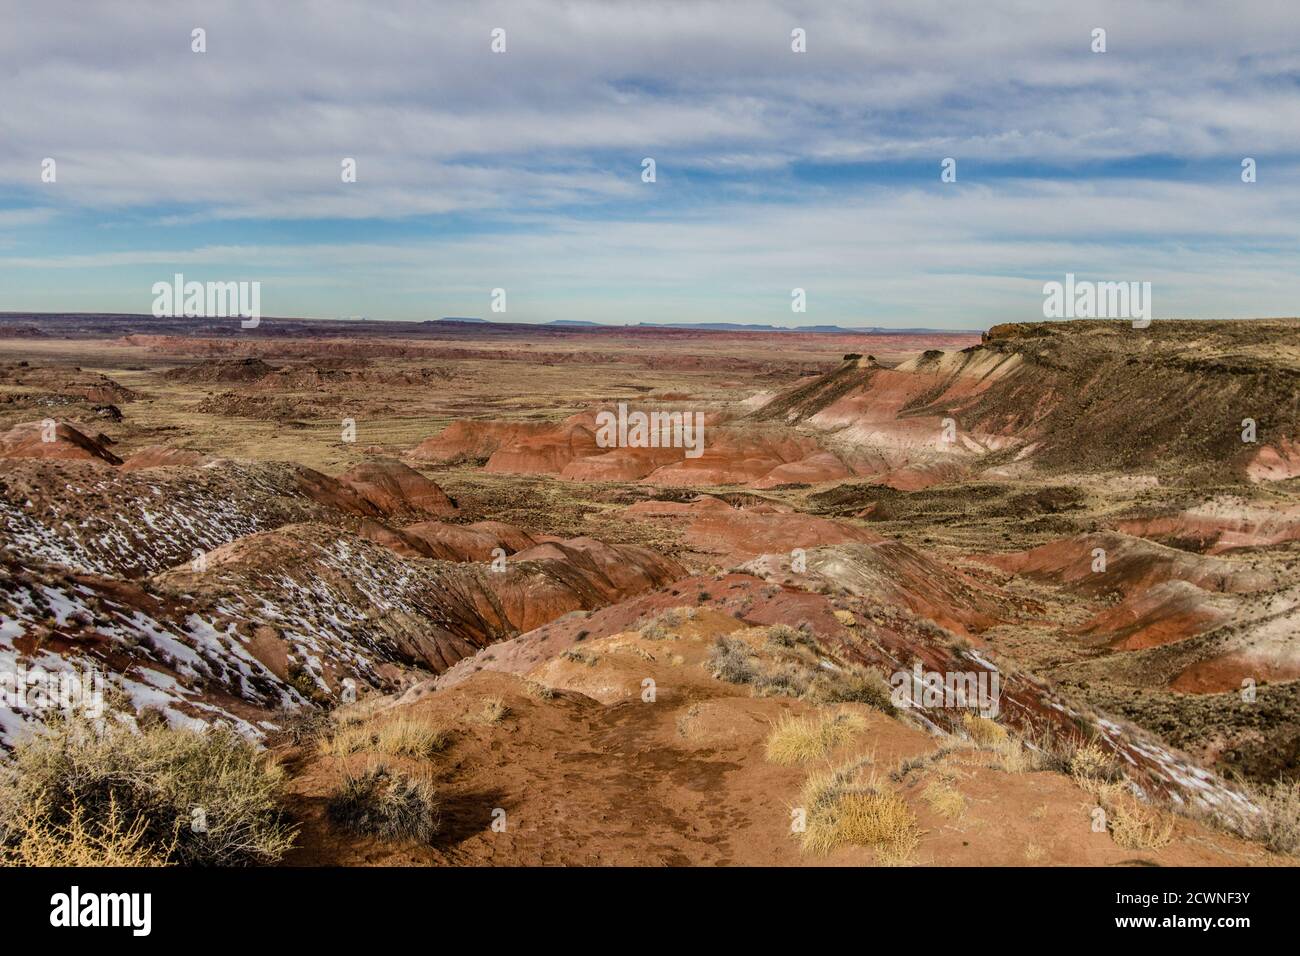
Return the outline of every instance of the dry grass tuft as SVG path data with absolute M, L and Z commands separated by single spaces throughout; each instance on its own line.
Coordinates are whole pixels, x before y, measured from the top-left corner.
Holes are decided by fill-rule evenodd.
M 765 752 L 768 760 L 781 765 L 804 763 L 823 756 L 847 742 L 866 727 L 866 722 L 859 714 L 839 713 L 820 716 L 798 717 L 784 714 L 767 739 Z
M 963 725 L 967 733 L 975 744 L 981 747 L 992 749 L 1005 742 L 1008 738 L 1008 733 L 1006 729 L 990 719 L 970 713 L 964 713 L 963 718 Z
M 935 813 L 947 820 L 955 820 L 961 817 L 966 807 L 965 799 L 960 792 L 947 783 L 940 781 L 934 781 L 928 785 L 921 796 Z
M 452 737 L 446 729 L 407 715 L 402 715 L 381 724 L 348 725 L 340 728 L 331 736 L 319 741 L 319 751 L 324 756 L 340 758 L 360 751 L 418 758 L 426 758 L 442 752 L 449 746 Z
M 807 815 L 802 844 L 806 852 L 824 855 L 841 846 L 852 845 L 871 847 L 875 852 L 877 861 L 884 865 L 897 865 L 909 862 L 921 838 L 914 814 L 902 798 L 879 782 L 873 772 L 862 780 L 862 770 L 869 761 L 861 760 L 835 770 L 815 774 L 807 779 L 801 795 Z
M 451 736 L 448 730 L 425 721 L 418 720 L 408 715 L 403 715 L 380 726 L 377 732 L 376 750 L 381 753 L 396 756 L 406 756 L 418 758 L 429 757 L 445 751 L 451 742 Z
M 509 708 L 500 696 L 483 698 L 481 708 L 474 717 L 477 722 L 487 725 L 493 725 L 502 721 L 510 712 Z
M 692 704 L 685 712 L 677 717 L 676 724 L 676 728 L 679 735 L 684 738 L 690 738 L 690 732 L 691 722 L 698 716 L 700 709 L 698 704 Z
M 330 818 L 351 831 L 391 841 L 429 842 L 439 827 L 438 801 L 434 789 L 428 782 L 379 765 L 358 774 L 347 773 L 342 786 L 331 796 L 327 806 Z
M 1125 793 L 1107 799 L 1103 805 L 1107 818 L 1107 825 L 1115 842 L 1120 846 L 1128 849 L 1149 850 L 1159 849 L 1171 843 L 1174 827 L 1174 818 L 1170 813 L 1140 800 L 1132 794 Z
M 1152 850 L 1161 848 L 1171 843 L 1175 819 L 1171 813 L 1138 798 L 1125 784 L 1088 777 L 1079 777 L 1077 782 L 1092 795 L 1105 814 L 1106 826 L 1116 844 L 1128 849 Z
M 367 727 L 358 723 L 341 724 L 333 734 L 322 736 L 318 741 L 318 751 L 321 756 L 341 758 L 368 748 L 373 744 L 373 735 Z
M 1036 752 L 1030 750 L 1019 740 L 1007 736 L 990 748 L 995 756 L 994 767 L 1008 773 L 1025 773 L 1042 769 Z

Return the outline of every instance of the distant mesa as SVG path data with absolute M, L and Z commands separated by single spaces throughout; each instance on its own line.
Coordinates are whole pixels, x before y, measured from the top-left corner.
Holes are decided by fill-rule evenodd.
M 275 372 L 277 368 L 257 358 L 241 358 L 239 359 L 208 359 L 193 365 L 170 369 L 163 373 L 163 378 L 172 381 L 195 383 L 205 383 L 220 382 L 224 383 L 253 382 Z

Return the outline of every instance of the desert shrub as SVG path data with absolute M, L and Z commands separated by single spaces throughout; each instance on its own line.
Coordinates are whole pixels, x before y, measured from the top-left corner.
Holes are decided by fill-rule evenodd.
M 123 724 L 107 722 L 100 729 L 85 720 L 62 720 L 17 746 L 5 771 L 0 792 L 0 844 L 11 850 L 26 843 L 28 852 L 47 857 L 63 840 L 69 860 L 99 851 L 110 857 L 117 852 L 174 865 L 230 865 L 275 863 L 292 845 L 294 834 L 279 807 L 282 771 L 236 732 L 222 727 L 201 732 L 155 727 L 137 734 Z
M 485 697 L 482 701 L 482 707 L 474 717 L 478 722 L 489 725 L 496 724 L 509 714 L 509 708 L 501 697 Z
M 934 812 L 946 819 L 954 820 L 961 816 L 965 809 L 965 800 L 961 793 L 949 784 L 942 781 L 932 781 L 923 792 L 922 797 Z
M 945 745 L 929 753 L 902 759 L 890 775 L 890 779 L 895 782 L 903 782 L 911 773 L 925 770 L 940 762 L 950 755 L 958 751 L 959 747 L 951 745 Z
M 777 662 L 755 662 L 755 673 L 751 683 L 756 694 L 760 696 L 782 696 L 800 698 L 807 696 L 816 673 L 803 662 L 787 660 Z
M 805 632 L 783 624 L 777 624 L 766 627 L 766 641 L 774 647 L 791 648 L 801 645 L 813 647 L 816 643 L 811 636 Z
M 525 688 L 527 693 L 534 698 L 545 701 L 553 700 L 556 696 L 556 692 L 553 688 L 534 679 L 525 679 Z
M 287 681 L 304 699 L 320 707 L 328 706 L 332 701 L 328 693 L 321 685 L 312 671 L 299 661 L 290 660 L 287 666 Z
M 963 713 L 963 726 L 973 742 L 978 746 L 991 749 L 1007 740 L 1008 734 L 1005 728 L 988 718 L 969 713 Z
M 354 832 L 391 841 L 411 841 L 428 843 L 437 831 L 440 823 L 436 793 L 430 783 L 380 765 L 357 774 L 347 773 L 342 785 L 330 798 L 327 805 L 328 814 L 333 821 Z
M 1074 748 L 1068 755 L 1068 765 L 1070 773 L 1077 779 L 1107 782 L 1116 782 L 1122 778 L 1122 771 L 1111 752 L 1094 739 Z
M 125 821 L 112 800 L 108 812 L 102 820 L 91 822 L 78 804 L 71 804 L 67 824 L 53 823 L 34 806 L 24 806 L 9 824 L 9 840 L 0 846 L 0 865 L 28 867 L 150 867 L 167 865 L 166 853 L 144 846 L 146 821 L 139 819 L 131 823 Z
M 658 618 L 643 624 L 639 629 L 640 636 L 648 640 L 664 640 L 669 639 L 672 635 L 668 629 Z
M 821 660 L 815 639 L 801 631 L 768 628 L 766 645 L 779 653 L 777 659 L 762 659 L 742 640 L 725 636 L 718 638 L 710 654 L 709 663 L 713 678 L 733 683 L 750 685 L 757 696 L 784 696 L 804 699 L 816 704 L 863 703 L 892 714 L 894 710 L 888 685 L 879 674 L 857 665 L 841 665 Z
M 1174 825 L 1173 817 L 1169 812 L 1139 799 L 1120 784 L 1102 784 L 1097 791 L 1098 804 L 1105 810 L 1107 827 L 1116 844 L 1127 849 L 1148 850 L 1159 849 L 1171 843 Z
M 1270 850 L 1277 853 L 1290 854 L 1300 851 L 1300 785 L 1293 781 L 1279 780 L 1265 786 L 1243 785 L 1243 781 L 1237 781 L 1253 804 L 1259 809 L 1259 813 L 1251 818 L 1245 828 L 1245 835 L 1263 844 Z
M 710 652 L 709 665 L 712 676 L 716 679 L 735 684 L 745 684 L 752 683 L 758 675 L 749 646 L 741 640 L 723 636 L 718 638 Z
M 865 728 L 866 722 L 860 715 L 848 713 L 801 717 L 784 715 L 767 738 L 765 750 L 768 761 L 783 765 L 802 763 L 821 757 L 850 740 L 854 735 Z
M 663 612 L 653 619 L 640 627 L 639 631 L 642 637 L 653 640 L 661 640 L 671 637 L 671 629 L 676 628 L 687 621 L 693 620 L 696 616 L 696 609 L 688 607 L 677 607 Z
M 313 741 L 328 733 L 333 723 L 333 717 L 328 711 L 311 707 L 304 707 L 294 711 L 286 711 L 279 719 L 282 731 L 291 743 L 299 745 Z
M 889 864 L 905 862 L 914 852 L 920 837 L 914 814 L 901 797 L 881 784 L 873 773 L 864 780 L 860 779 L 865 760 L 838 769 L 813 775 L 805 784 L 801 795 L 808 815 L 802 841 L 805 851 L 823 855 L 845 844 L 872 847 L 879 862 Z
M 866 668 L 855 665 L 848 665 L 831 670 L 821 669 L 816 672 L 805 693 L 809 699 L 822 703 L 861 703 L 890 714 L 895 710 L 889 685 L 883 676 Z

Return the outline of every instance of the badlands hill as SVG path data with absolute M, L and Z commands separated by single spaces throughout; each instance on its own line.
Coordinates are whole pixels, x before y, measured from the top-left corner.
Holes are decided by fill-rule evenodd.
M 751 409 L 716 408 L 705 419 L 711 435 L 702 457 L 687 460 L 665 448 L 603 449 L 597 444 L 596 407 L 558 422 L 461 421 L 417 447 L 411 458 L 424 462 L 481 461 L 490 472 L 556 475 L 567 480 L 637 480 L 665 486 L 739 484 L 761 489 L 863 476 L 905 491 L 975 477 L 1024 477 L 1032 471 L 1106 472 L 1139 469 L 1174 475 L 1190 469 L 1200 480 L 1275 480 L 1294 476 L 1298 469 L 1300 357 L 1294 344 L 1300 322 L 1162 322 L 1145 331 L 1109 321 L 995 326 L 981 344 L 956 351 L 929 350 L 892 366 L 852 353 L 835 370 L 749 402 Z M 647 402 L 663 412 L 682 411 L 690 402 Z

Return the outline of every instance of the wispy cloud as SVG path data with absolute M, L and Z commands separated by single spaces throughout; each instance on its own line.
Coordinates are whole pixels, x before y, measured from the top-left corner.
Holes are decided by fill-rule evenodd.
M 1043 280 L 1067 272 L 1156 281 L 1156 313 L 1205 316 L 1294 313 L 1300 192 L 1300 22 L 1282 3 L 1150 4 L 928 3 L 803 5 L 770 3 L 253 4 L 52 4 L 13 19 L 0 39 L 6 78 L 0 132 L 0 309 L 96 308 L 147 312 L 149 283 L 177 268 L 263 279 L 267 312 L 412 318 L 484 313 L 490 288 L 509 287 L 512 318 L 641 321 L 715 319 L 963 326 L 1033 316 Z M 810 313 L 790 315 L 790 287 L 808 288 Z M 1242 184 L 1238 164 L 1247 155 L 1259 161 L 1259 182 Z M 939 160 L 957 158 L 958 182 L 939 183 Z M 40 182 L 41 158 L 58 160 L 58 183 Z M 340 182 L 341 158 L 357 159 L 358 183 Z M 507 29 L 507 53 L 490 53 L 491 28 Z M 792 28 L 807 30 L 808 53 L 790 52 Z M 192 28 L 206 29 L 208 53 L 190 52 Z M 641 182 L 641 159 L 655 157 L 659 181 Z M 1107 29 L 1107 53 L 1089 51 L 1094 27 Z

